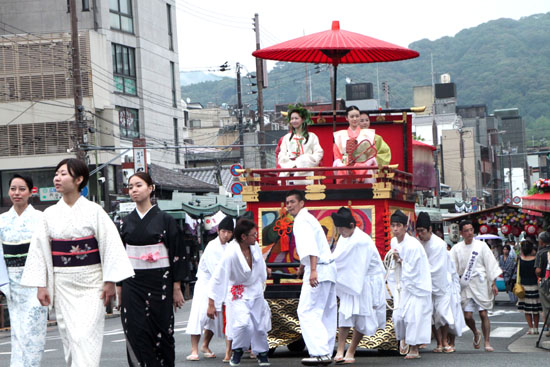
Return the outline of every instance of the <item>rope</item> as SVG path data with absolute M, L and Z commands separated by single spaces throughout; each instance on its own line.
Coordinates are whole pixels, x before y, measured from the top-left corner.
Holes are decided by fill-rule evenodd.
M 392 271 L 394 272 L 396 287 L 396 294 L 392 294 L 392 293 L 389 287 L 387 287 L 390 294 L 393 300 L 393 307 L 388 302 L 387 298 L 386 301 L 387 307 L 393 311 L 397 309 L 400 301 L 401 287 L 400 280 L 402 267 L 400 262 L 396 260 L 393 255 L 397 252 L 391 248 L 386 254 L 383 261 L 384 266 L 386 269 L 385 282 L 387 285 L 389 276 Z

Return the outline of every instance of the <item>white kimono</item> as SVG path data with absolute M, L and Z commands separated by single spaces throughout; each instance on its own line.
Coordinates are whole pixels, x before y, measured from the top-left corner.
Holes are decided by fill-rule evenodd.
M 26 257 L 23 253 L 16 255 L 7 249 L 25 246 L 30 243 L 34 231 L 41 222 L 44 214 L 29 205 L 22 214 L 18 215 L 13 207 L 7 212 L 0 215 L 0 252 L 2 252 L 2 247 L 6 247 L 5 259 L 0 258 L 0 269 L 8 262 L 9 283 L 0 288 L 6 296 L 10 316 L 11 336 L 11 367 L 26 366 L 40 366 L 41 360 L 43 354 L 47 327 L 47 308 L 40 305 L 37 296 L 37 289 L 24 287 L 20 284 Z
M 378 251 L 370 236 L 357 227 L 349 238 L 340 237 L 333 254 L 337 269 L 336 293 L 340 301 L 339 306 L 338 323 L 340 327 L 353 327 L 359 332 L 365 335 L 374 335 L 378 328 L 385 328 L 386 316 L 385 285 L 384 279 L 385 271 Z
M 429 240 L 425 242 L 421 241 L 427 255 L 430 266 L 432 286 L 432 291 L 433 313 L 432 320 L 435 327 L 439 328 L 445 325 L 453 326 L 455 322 L 451 304 L 451 292 L 452 282 L 449 272 L 451 264 L 449 264 L 450 258 L 447 250 L 447 246 L 446 242 L 436 235 L 432 234 Z
M 193 298 L 186 333 L 192 335 L 201 335 L 203 329 L 209 330 L 219 337 L 223 337 L 223 316 L 221 310 L 222 303 L 215 305 L 218 312 L 214 320 L 210 319 L 206 314 L 208 303 L 208 291 L 210 281 L 219 263 L 223 257 L 227 244 L 222 245 L 218 237 L 209 242 L 204 251 L 200 259 L 197 272 L 197 280 L 195 284 Z
M 470 299 L 485 310 L 489 310 L 493 308 L 494 300 L 494 296 L 492 292 L 492 285 L 495 280 L 502 272 L 497 261 L 488 245 L 481 241 L 474 239 L 472 243 L 467 245 L 463 240 L 451 248 L 451 256 L 457 268 L 457 274 L 462 278 L 461 285 L 461 298 L 463 308 Z M 471 277 L 468 283 L 464 281 L 464 274 L 467 270 L 473 251 L 478 253 L 471 270 Z
M 227 317 L 226 332 L 232 340 L 232 349 L 242 348 L 246 350 L 250 346 L 255 354 L 268 351 L 267 333 L 271 328 L 271 311 L 263 296 L 264 286 L 267 276 L 266 265 L 259 247 L 257 243 L 250 247 L 252 259 L 252 270 L 249 266 L 243 254 L 237 241 L 233 240 L 228 244 L 223 257 L 215 271 L 209 284 L 208 297 L 214 301 L 217 306 L 226 301 L 226 313 Z M 226 298 L 229 285 L 231 294 Z
M 297 311 L 303 338 L 311 356 L 317 356 L 332 355 L 334 347 L 337 323 L 337 309 L 335 283 L 336 279 L 336 267 L 324 232 L 319 221 L 304 208 L 299 211 L 294 219 L 293 230 L 296 244 L 296 248 L 301 264 L 305 267 L 299 303 Z M 317 256 L 317 278 L 319 286 L 312 288 L 309 281 L 311 272 L 310 261 L 310 256 Z
M 456 270 L 456 265 L 452 259 L 450 251 L 446 251 L 447 260 L 448 268 L 448 273 L 447 273 L 450 284 L 450 301 L 451 309 L 453 314 L 454 324 L 449 326 L 449 331 L 455 335 L 460 336 L 462 335 L 462 331 L 466 326 L 464 315 L 461 305 L 461 291 L 460 278 Z
M 33 236 L 21 284 L 30 287 L 47 287 L 54 307 L 65 354 L 65 359 L 68 366 L 77 367 L 90 367 L 99 366 L 104 329 L 105 307 L 100 297 L 105 282 L 118 282 L 135 274 L 125 250 L 116 227 L 105 211 L 97 204 L 89 201 L 84 197 L 80 197 L 71 208 L 62 199 L 44 211 L 44 219 Z M 69 240 L 88 237 L 93 236 L 97 239 L 101 263 L 87 266 L 61 267 L 54 267 L 50 243 L 51 239 Z
M 286 134 L 281 141 L 280 150 L 278 157 L 278 164 L 283 168 L 301 168 L 318 167 L 323 157 L 324 152 L 321 146 L 318 138 L 314 133 L 308 132 L 308 140 L 306 142 L 304 137 L 294 134 L 290 140 L 291 133 Z M 314 172 L 312 170 L 307 172 L 293 172 L 292 174 L 296 176 L 312 176 Z M 294 181 L 295 184 L 309 184 L 311 180 L 300 180 L 298 181 Z M 289 172 L 281 172 L 280 175 L 284 177 L 289 176 Z
M 401 290 L 400 301 L 393 313 L 393 318 L 397 340 L 404 340 L 406 344 L 412 345 L 429 344 L 431 340 L 432 298 L 431 299 L 432 289 L 430 267 L 429 262 L 423 247 L 417 239 L 406 234 L 402 242 L 398 242 L 396 237 L 392 238 L 391 243 L 391 248 L 397 250 L 401 259 Z

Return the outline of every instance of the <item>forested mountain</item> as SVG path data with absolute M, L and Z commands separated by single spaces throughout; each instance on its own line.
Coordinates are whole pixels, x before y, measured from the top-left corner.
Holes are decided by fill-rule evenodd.
M 431 84 L 431 69 L 430 60 L 432 54 L 435 74 L 449 73 L 453 82 L 457 85 L 458 105 L 486 104 L 490 113 L 495 109 L 518 107 L 528 126 L 527 139 L 531 142 L 533 136 L 537 140 L 542 135 L 550 135 L 550 13 L 524 17 L 519 20 L 503 19 L 494 20 L 459 32 L 453 37 L 446 37 L 433 41 L 425 39 L 412 43 L 408 47 L 421 53 L 419 58 L 399 62 L 355 65 L 340 65 L 338 69 L 338 98 L 345 98 L 345 79 L 349 78 L 354 82 L 371 82 L 376 85 L 377 66 L 380 84 L 386 80 L 390 87 L 390 107 L 406 107 L 412 105 L 412 87 Z M 265 109 L 272 109 L 276 103 L 292 103 L 306 101 L 305 70 L 307 66 L 311 75 L 313 100 L 330 101 L 329 70 L 327 65 L 315 66 L 311 64 L 278 63 L 269 74 L 269 87 L 264 90 Z M 217 82 L 206 82 L 182 87 L 182 98 L 190 97 L 192 101 L 204 103 L 210 102 L 236 104 L 236 88 L 234 79 L 225 79 Z M 243 102 L 255 107 L 255 95 L 246 94 L 252 90 L 247 79 L 243 79 Z M 381 91 L 380 100 L 384 99 Z

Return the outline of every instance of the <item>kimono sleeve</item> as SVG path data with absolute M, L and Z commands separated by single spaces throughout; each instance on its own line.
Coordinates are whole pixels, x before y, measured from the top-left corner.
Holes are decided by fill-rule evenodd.
M 45 217 L 41 217 L 39 221 L 37 221 L 37 225 L 32 237 L 23 274 L 21 280 L 21 284 L 28 287 L 48 287 L 48 267 L 46 259 L 46 255 L 51 257 L 51 253 L 45 254 L 44 249 L 50 248 L 50 242 L 49 233 Z
M 188 271 L 185 253 L 185 248 L 183 242 L 183 236 L 181 231 L 174 218 L 164 212 L 164 217 L 166 232 L 166 239 L 168 243 L 169 259 L 171 267 L 173 281 L 178 282 L 186 281 L 188 275 Z
M 417 295 L 422 295 L 426 293 L 431 294 L 431 276 L 429 270 L 429 264 L 423 249 L 419 247 L 407 251 L 407 256 L 403 258 L 401 280 L 405 288 L 410 292 Z
M 119 282 L 134 275 L 134 271 L 126 252 L 119 233 L 114 223 L 101 207 L 97 207 L 97 223 L 96 238 L 98 241 L 102 263 L 103 279 L 104 282 Z
M 213 300 L 216 305 L 220 305 L 224 302 L 228 288 L 230 271 L 231 271 L 231 258 L 230 249 L 227 249 L 223 257 L 209 282 L 207 293 L 209 298 Z
M 318 137 L 314 134 L 310 132 L 306 150 L 306 153 L 301 155 L 296 158 L 296 168 L 314 167 L 318 167 L 323 157 L 324 152 L 319 142 Z
M 338 251 L 339 242 L 334 253 L 334 258 L 337 269 L 337 287 L 342 289 L 347 293 L 356 296 L 360 295 L 365 279 L 364 275 L 367 271 L 370 260 L 369 249 L 365 244 L 359 243 L 353 237 L 347 242 L 345 248 Z
M 487 278 L 492 283 L 501 273 L 502 275 L 502 270 L 499 266 L 491 250 L 487 246 L 483 246 L 483 260 L 485 267 Z
M 295 239 L 297 250 L 300 260 L 313 256 L 319 257 L 319 252 L 316 242 L 315 244 L 316 239 L 315 232 L 313 228 L 311 223 L 304 218 L 300 218 L 297 216 L 293 230 L 293 232 Z M 309 264 L 309 259 L 307 259 L 305 263 Z
M 297 161 L 289 159 L 291 158 L 288 148 L 289 148 L 288 134 L 281 138 L 280 150 L 278 155 L 277 157 L 278 163 L 281 168 L 295 168 L 296 166 L 296 162 Z

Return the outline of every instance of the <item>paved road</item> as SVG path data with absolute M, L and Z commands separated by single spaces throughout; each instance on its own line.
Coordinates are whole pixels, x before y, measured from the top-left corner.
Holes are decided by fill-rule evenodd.
M 548 365 L 549 351 L 535 348 L 536 337 L 525 335 L 527 329 L 523 315 L 518 312 L 515 307 L 505 301 L 504 295 L 499 295 L 497 303 L 490 317 L 492 329 L 492 343 L 495 348 L 494 354 L 472 349 L 472 333 L 468 330 L 457 341 L 457 353 L 450 355 L 436 354 L 431 352 L 435 345 L 430 345 L 422 355 L 422 359 L 414 361 L 405 361 L 399 356 L 367 350 L 357 351 L 357 366 L 391 366 L 408 365 L 439 366 L 443 364 L 447 367 L 456 366 L 509 366 L 528 365 L 543 366 Z M 126 366 L 125 341 L 119 318 L 106 319 L 105 333 L 101 366 L 110 367 Z M 176 344 L 176 366 L 196 365 L 197 367 L 222 366 L 221 358 L 190 363 L 186 361 L 185 356 L 190 352 L 190 341 L 185 332 L 191 302 L 187 302 L 182 310 L 176 314 L 176 326 L 175 330 Z M 46 351 L 42 365 L 52 367 L 63 366 L 63 353 L 58 331 L 55 325 L 48 329 Z M 271 360 L 273 366 L 300 366 L 299 360 L 305 353 L 291 353 L 285 348 L 278 348 Z M 9 366 L 10 344 L 9 332 L 0 332 L 0 366 Z M 224 344 L 222 339 L 214 339 L 212 349 L 219 357 L 223 357 Z M 255 361 L 246 359 L 240 364 L 244 367 L 257 365 Z M 549 341 L 549 337 L 543 337 L 543 341 Z

